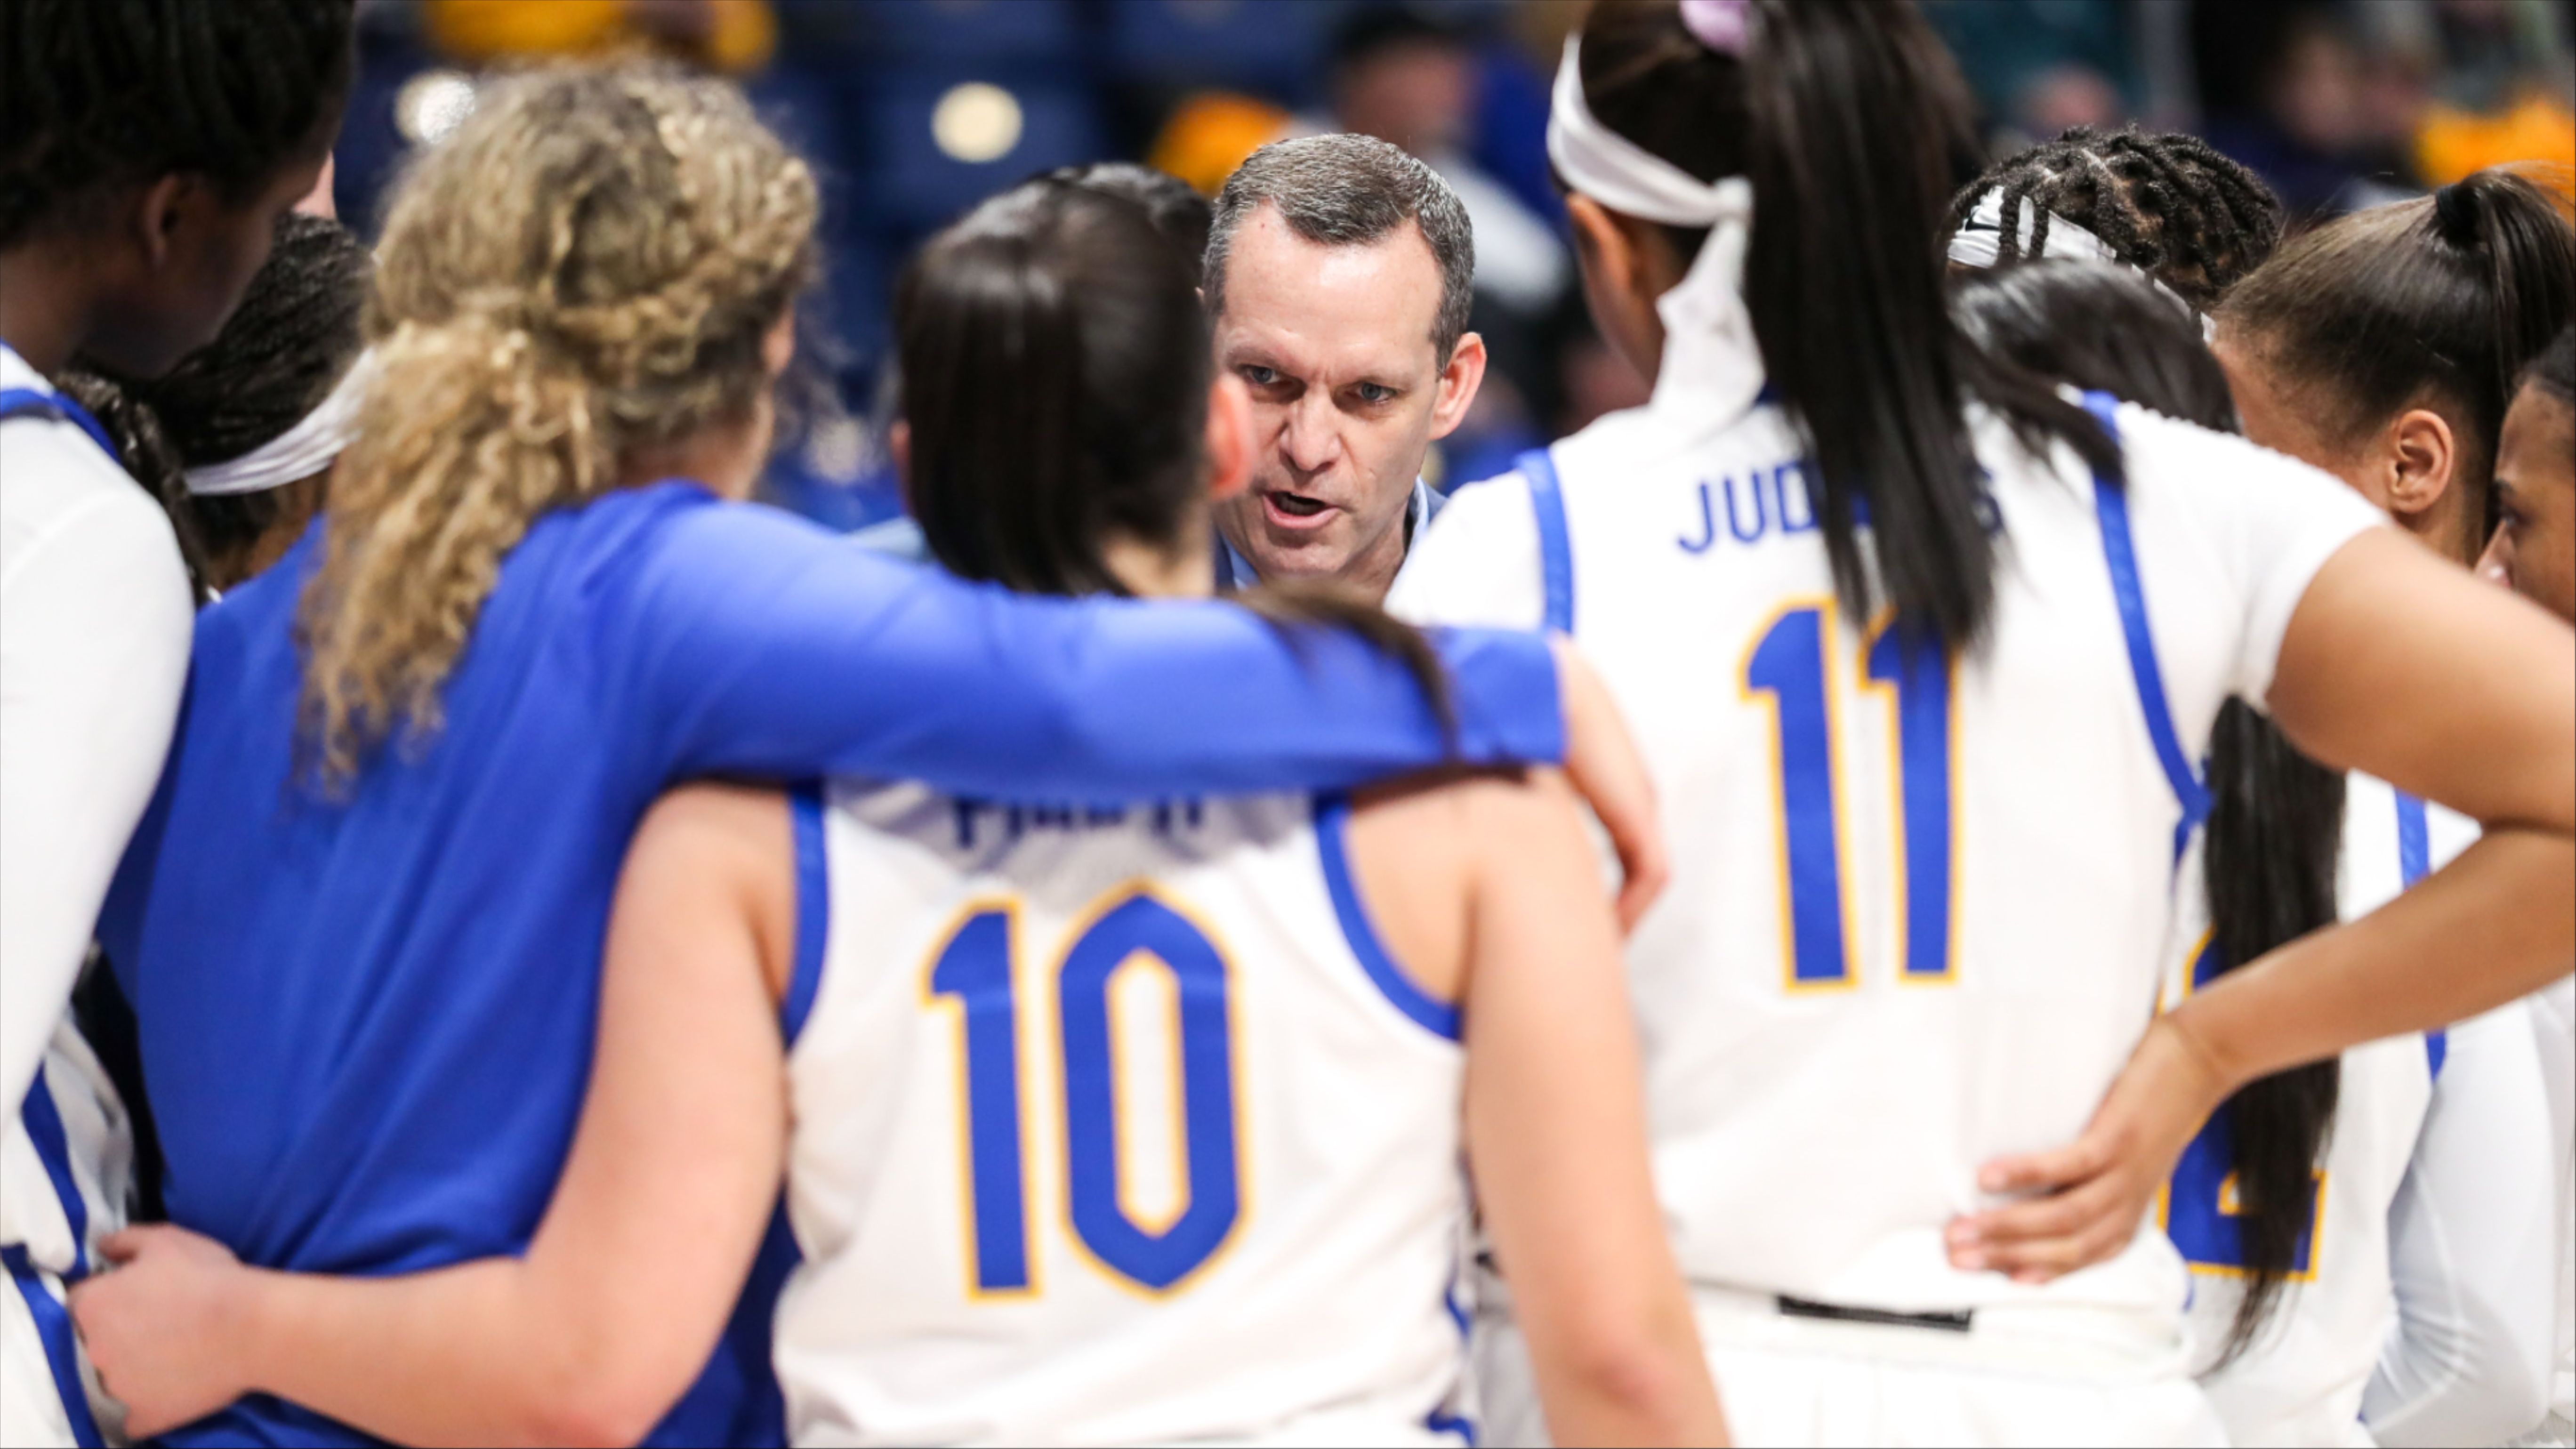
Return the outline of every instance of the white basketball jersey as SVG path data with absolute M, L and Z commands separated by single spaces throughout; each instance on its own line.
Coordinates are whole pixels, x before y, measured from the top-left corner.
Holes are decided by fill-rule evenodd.
M 2449 1038 L 2441 1032 L 2379 1040 L 2343 1054 L 2334 1122 L 2292 1277 L 2266 1325 L 2242 1354 L 2213 1372 L 2240 1303 L 2243 1273 L 2233 1141 L 2223 1112 L 2188 1147 L 2159 1208 L 2159 1218 L 2192 1272 L 2191 1322 L 2197 1367 L 2233 1442 L 2243 1445 L 2369 1444 L 2360 1416 L 2363 1394 L 2398 1318 L 2391 1269 L 2390 1210 L 2416 1151 Z M 2339 911 L 2344 920 L 2368 913 L 2475 841 L 2476 822 L 2398 793 L 2385 783 L 2358 773 L 2349 776 L 2338 878 Z M 2211 940 L 2198 841 L 2183 869 L 2179 939 L 2194 943 L 2175 967 L 2174 996 L 2209 982 L 2224 969 Z
M 2261 699 L 2289 613 L 2323 560 L 2379 516 L 2326 476 L 2237 440 L 2119 407 L 2128 486 L 2099 485 L 2068 449 L 2034 460 L 1991 418 L 1976 424 L 2000 555 L 1990 635 L 1978 651 L 1950 662 L 1838 604 L 1795 439 L 1774 406 L 1699 411 L 1659 396 L 1653 406 L 1608 417 L 1509 476 L 1462 491 L 1434 525 L 1393 604 L 1416 620 L 1567 626 L 1623 707 L 1652 769 L 1673 854 L 1674 882 L 1628 944 L 1661 1192 L 1683 1270 L 1701 1284 L 1900 1312 L 2062 1304 L 2143 1314 L 2168 1359 L 2178 1347 L 2184 1274 L 2151 1228 L 2118 1260 L 2038 1288 L 1950 1268 L 1940 1235 L 1953 1215 L 1986 1206 L 1974 1173 L 1989 1158 L 2076 1138 L 2154 1012 L 2187 799 L 2215 712 L 2231 693 Z
M 800 825 L 800 938 L 827 942 L 788 1000 L 794 1128 L 788 1177 L 789 1216 L 804 1259 L 778 1307 L 776 1362 L 795 1443 L 1281 1441 L 1458 1442 L 1447 1406 L 1463 1370 L 1463 1324 L 1452 1296 L 1465 1217 L 1457 1013 L 1407 983 L 1370 932 L 1342 852 L 1341 806 L 1284 796 L 1106 811 L 985 807 L 911 786 L 837 789 L 817 826 Z

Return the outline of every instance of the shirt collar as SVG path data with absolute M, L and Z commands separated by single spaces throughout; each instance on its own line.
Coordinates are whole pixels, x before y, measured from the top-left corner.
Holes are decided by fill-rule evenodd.
M 1218 530 L 1217 587 L 1219 594 L 1252 587 L 1259 582 L 1257 572 L 1222 533 Z M 1398 579 L 1410 565 L 1413 548 L 1427 527 L 1438 497 L 1425 481 L 1417 477 L 1409 501 L 1406 519 L 1405 562 L 1399 565 Z

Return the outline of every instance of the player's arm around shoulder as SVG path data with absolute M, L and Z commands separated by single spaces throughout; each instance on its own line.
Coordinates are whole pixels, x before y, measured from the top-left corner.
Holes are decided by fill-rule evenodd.
M 1470 775 L 1433 788 L 1363 800 L 1351 848 L 1389 950 L 1425 990 L 1461 1001 L 1465 1049 L 1465 1136 L 1480 1203 L 1522 1318 L 1552 1435 L 1557 1443 L 1725 1443 L 1725 1427 L 1653 1192 L 1640 1070 L 1614 920 L 1572 791 L 1554 772 Z
M 794 949 L 794 854 L 787 806 L 775 793 L 693 786 L 670 794 L 647 816 L 630 849 L 611 922 L 593 1073 L 571 1155 L 529 1251 L 392 1278 L 344 1278 L 244 1269 L 220 1245 L 171 1226 L 130 1230 L 106 1246 L 125 1265 L 76 1289 L 72 1306 L 107 1389 L 126 1403 L 138 1439 L 207 1414 L 246 1392 L 270 1392 L 399 1443 L 634 1443 L 664 1415 L 706 1362 L 746 1277 L 778 1187 L 787 1112 L 775 999 Z

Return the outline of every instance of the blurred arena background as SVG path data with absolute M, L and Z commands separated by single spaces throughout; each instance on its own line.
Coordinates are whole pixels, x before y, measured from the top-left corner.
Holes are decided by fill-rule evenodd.
M 778 454 L 767 483 L 774 500 L 835 527 L 858 528 L 900 511 L 877 422 L 885 413 L 888 292 L 914 243 L 982 197 L 1057 165 L 1143 159 L 1211 191 L 1262 142 L 1302 131 L 1361 130 L 1403 146 L 1440 169 L 1470 206 L 1480 255 L 1476 326 L 1495 362 L 1469 423 L 1432 455 L 1435 487 L 1501 472 L 1514 454 L 1644 398 L 1644 385 L 1590 333 L 1544 151 L 1548 74 L 1581 4 L 1560 0 L 360 0 L 361 71 L 336 158 L 340 215 L 372 238 L 380 196 L 410 150 L 445 134 L 473 107 L 479 75 L 520 58 L 654 50 L 734 77 L 827 178 L 828 293 L 807 334 L 824 386 Z M 2010 150 L 2077 124 L 2192 129 L 2251 167 L 2307 222 L 2416 193 L 2499 161 L 2576 162 L 2576 3 L 2547 0 L 1923 0 L 1980 97 L 1988 149 Z

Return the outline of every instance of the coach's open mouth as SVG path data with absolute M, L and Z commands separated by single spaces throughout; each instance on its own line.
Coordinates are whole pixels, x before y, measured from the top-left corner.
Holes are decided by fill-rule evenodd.
M 1291 530 L 1307 530 L 1323 526 L 1337 510 L 1333 505 L 1306 495 L 1273 491 L 1262 493 L 1265 516 L 1273 526 Z

